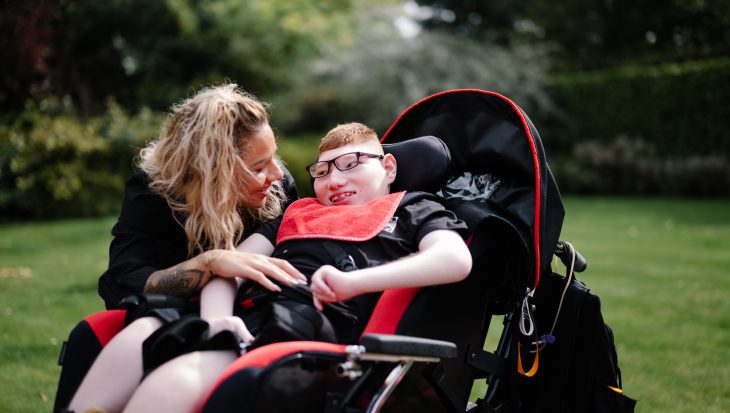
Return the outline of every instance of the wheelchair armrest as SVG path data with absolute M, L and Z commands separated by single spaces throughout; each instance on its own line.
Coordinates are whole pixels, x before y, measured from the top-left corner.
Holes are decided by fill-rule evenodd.
M 453 358 L 457 357 L 457 346 L 453 343 L 444 341 L 408 336 L 380 334 L 364 334 L 360 340 L 360 344 L 370 353 L 379 353 L 393 355 L 400 355 L 422 357 L 449 358 Z

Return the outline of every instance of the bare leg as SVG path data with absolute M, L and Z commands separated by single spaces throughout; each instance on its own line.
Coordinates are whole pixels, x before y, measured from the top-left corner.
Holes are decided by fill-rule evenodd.
M 162 325 L 161 321 L 153 317 L 145 317 L 135 321 L 125 328 L 114 337 L 101 352 L 85 377 L 71 402 L 69 408 L 75 411 L 80 412 L 92 407 L 102 408 L 111 413 L 120 412 L 123 408 L 139 384 L 143 374 L 142 357 L 142 342 L 151 334 Z
M 176 358 L 156 369 L 142 382 L 123 412 L 146 413 L 173 413 L 194 412 L 222 372 L 236 359 L 236 355 L 230 351 L 202 351 L 184 355 Z

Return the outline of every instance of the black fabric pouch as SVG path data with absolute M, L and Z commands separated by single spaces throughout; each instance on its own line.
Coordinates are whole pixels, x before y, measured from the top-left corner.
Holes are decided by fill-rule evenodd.
M 120 303 L 120 307 L 126 310 L 125 325 L 128 325 L 139 318 L 147 316 L 154 316 L 159 318 L 168 323 L 176 320 L 187 314 L 195 314 L 199 313 L 199 303 L 183 298 L 168 295 L 160 294 L 141 293 L 131 295 L 124 298 Z
M 287 300 L 274 300 L 267 303 L 259 310 L 263 312 L 261 320 L 261 328 L 257 333 L 252 348 L 258 347 L 277 342 L 292 341 L 314 341 L 337 342 L 337 337 L 334 329 L 328 318 L 311 305 L 289 299 Z
M 143 343 L 143 367 L 145 376 L 153 370 L 168 361 L 181 355 L 195 351 L 216 350 L 231 350 L 240 356 L 240 339 L 233 331 L 224 330 L 209 338 L 209 324 L 197 316 L 186 316 L 173 322 L 164 325 L 147 338 Z

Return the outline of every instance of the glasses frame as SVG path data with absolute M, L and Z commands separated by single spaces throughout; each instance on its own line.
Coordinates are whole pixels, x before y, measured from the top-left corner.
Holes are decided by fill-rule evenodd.
M 330 174 L 332 170 L 332 165 L 334 165 L 338 170 L 343 172 L 349 170 L 353 169 L 362 163 L 360 159 L 361 157 L 374 158 L 382 160 L 386 157 L 384 155 L 380 155 L 362 152 L 356 151 L 358 152 L 349 152 L 338 156 L 330 160 L 326 161 L 317 161 L 310 164 L 306 166 L 306 169 L 312 179 L 316 179 L 324 177 Z M 337 160 L 345 156 L 351 155 L 355 154 L 357 162 L 351 167 L 347 168 L 342 168 L 337 164 Z M 313 167 L 319 164 L 327 164 L 327 169 L 326 173 L 320 176 L 315 176 L 313 172 Z

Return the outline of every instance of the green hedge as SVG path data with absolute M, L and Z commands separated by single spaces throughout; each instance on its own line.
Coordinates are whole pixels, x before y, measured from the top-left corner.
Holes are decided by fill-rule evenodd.
M 658 156 L 703 156 L 721 154 L 730 154 L 730 132 L 727 127 L 727 122 L 730 117 L 730 58 L 716 60 L 691 62 L 650 67 L 632 67 L 609 71 L 560 75 L 553 78 L 548 89 L 563 116 L 544 120 L 541 132 L 548 148 L 554 152 L 569 152 L 575 143 L 589 141 L 609 142 L 620 136 L 629 136 L 639 138 L 654 147 Z

